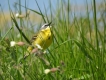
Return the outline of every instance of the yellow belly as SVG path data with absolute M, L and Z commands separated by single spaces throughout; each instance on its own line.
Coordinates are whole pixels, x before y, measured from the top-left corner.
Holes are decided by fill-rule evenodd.
M 48 48 L 52 42 L 53 37 L 52 39 L 52 34 L 50 30 L 51 29 L 46 29 L 48 30 L 41 31 L 38 35 L 36 39 L 32 44 L 34 45 L 38 44 L 39 45 L 44 49 Z
M 40 45 L 41 46 L 43 50 L 48 48 L 51 44 L 53 39 L 53 36 L 51 32 L 50 28 L 46 28 L 45 30 L 41 30 L 36 37 L 35 40 L 32 41 L 32 45 L 27 48 L 28 53 L 25 54 L 25 56 L 28 56 L 31 51 L 32 53 L 32 51 L 36 46 L 37 48 L 36 44 Z

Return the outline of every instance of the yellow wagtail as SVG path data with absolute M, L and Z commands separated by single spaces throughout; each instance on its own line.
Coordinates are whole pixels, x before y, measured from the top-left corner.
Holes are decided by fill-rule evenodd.
M 52 42 L 53 38 L 53 37 L 50 27 L 51 27 L 50 24 L 52 23 L 47 23 L 49 24 L 45 24 L 43 25 L 38 33 L 37 35 L 36 33 L 36 35 L 32 37 L 31 43 L 31 47 L 30 45 L 27 49 L 30 54 L 34 48 L 39 47 L 36 45 L 39 45 L 43 50 L 48 48 Z

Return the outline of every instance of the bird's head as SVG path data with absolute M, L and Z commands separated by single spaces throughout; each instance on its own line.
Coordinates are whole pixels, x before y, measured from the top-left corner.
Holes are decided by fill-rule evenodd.
M 52 27 L 50 25 L 52 22 L 48 23 L 47 23 L 43 25 L 40 29 L 43 30 L 47 28 L 48 28 Z

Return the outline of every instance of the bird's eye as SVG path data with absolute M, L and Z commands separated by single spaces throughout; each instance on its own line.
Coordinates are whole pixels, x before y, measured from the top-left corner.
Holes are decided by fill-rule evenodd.
M 40 28 L 42 29 L 44 29 L 49 25 L 45 24 Z
M 43 29 L 44 29 L 48 27 L 48 25 L 49 27 L 51 23 L 47 23 L 45 24 L 40 28 Z
M 51 23 L 47 23 L 45 24 L 43 25 L 45 26 L 50 26 Z

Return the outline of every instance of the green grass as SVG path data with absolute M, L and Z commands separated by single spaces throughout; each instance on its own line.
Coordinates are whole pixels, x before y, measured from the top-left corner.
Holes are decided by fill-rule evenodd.
M 23 59 L 26 52 L 27 48 L 30 43 L 29 41 L 31 37 L 35 33 L 33 27 L 34 23 L 32 23 L 29 15 L 28 15 L 24 18 L 16 18 L 13 10 L 11 10 L 10 4 L 8 4 L 10 13 L 11 21 L 9 21 L 10 24 L 8 28 L 8 24 L 5 19 L 6 19 L 1 5 L 1 12 L 4 16 L 4 24 L 7 26 L 2 26 L 5 28 L 0 29 L 0 80 L 78 80 L 82 79 L 87 80 L 105 80 L 106 78 L 106 44 L 105 46 L 106 40 L 105 41 L 106 33 L 106 21 L 104 16 L 106 11 L 102 12 L 101 13 L 99 9 L 98 10 L 96 4 L 96 0 L 93 0 L 91 4 L 92 4 L 92 8 L 91 9 L 93 13 L 93 17 L 91 19 L 90 16 L 90 12 L 88 8 L 89 6 L 87 0 L 85 2 L 86 6 L 86 15 L 84 16 L 80 15 L 78 17 L 74 11 L 74 16 L 71 10 L 71 7 L 70 0 L 67 0 L 67 2 L 63 1 L 57 1 L 58 5 L 56 9 L 53 8 L 51 3 L 50 0 L 48 0 L 50 5 L 50 13 L 48 16 L 47 11 L 46 7 L 43 14 L 42 10 L 41 12 L 40 6 L 37 2 L 37 0 L 35 0 L 35 3 L 38 7 L 39 11 L 34 10 L 30 9 L 25 5 L 21 5 L 21 0 L 17 0 L 20 2 L 16 5 L 19 7 L 19 14 L 23 13 L 22 9 L 24 6 L 27 15 L 27 10 L 41 16 L 42 18 L 41 22 L 38 23 L 36 29 L 40 29 L 38 28 L 43 24 L 47 22 L 51 22 L 52 20 L 52 32 L 54 35 L 54 39 L 50 47 L 46 50 L 46 54 L 43 55 L 43 60 L 41 57 L 33 55 L 33 54 L 29 56 L 25 59 Z M 18 42 L 22 41 L 26 44 L 22 46 L 15 45 L 17 46 L 11 47 L 10 46 L 10 41 L 14 41 Z M 54 68 L 58 68 L 58 70 L 47 74 L 43 73 L 45 69 L 52 69 Z M 100 12 L 100 18 L 98 20 L 97 16 L 97 13 Z M 103 30 L 100 30 L 100 23 L 102 23 Z M 101 2 L 105 5 L 106 1 Z M 101 7 L 101 9 L 105 9 L 105 7 Z M 51 65 L 47 65 L 47 62 L 51 63 L 49 64 Z M 44 6 L 45 8 L 45 3 Z M 16 35 L 21 35 L 19 36 Z

